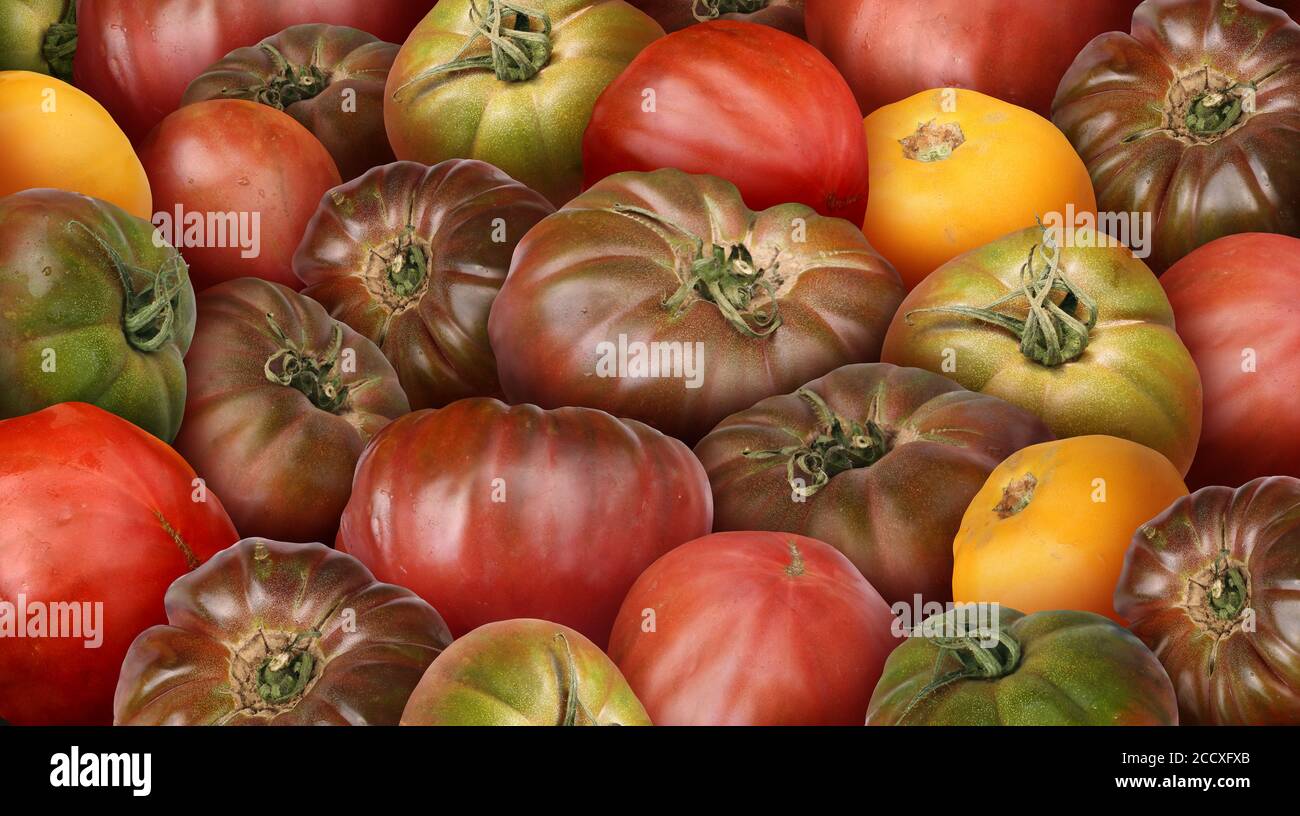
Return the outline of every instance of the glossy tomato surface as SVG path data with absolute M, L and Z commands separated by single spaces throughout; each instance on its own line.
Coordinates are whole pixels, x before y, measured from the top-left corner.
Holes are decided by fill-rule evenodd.
M 1187 481 L 1193 489 L 1212 484 L 1239 485 L 1260 476 L 1281 475 L 1300 477 L 1300 412 L 1296 408 L 1296 397 L 1300 392 L 1300 306 L 1293 294 L 1300 292 L 1300 239 L 1278 235 L 1250 233 L 1223 237 L 1194 251 L 1173 266 L 1160 280 L 1174 309 L 1178 331 L 1198 366 L 1205 393 L 1205 410 L 1200 443 Z
M 79 0 L 78 36 L 74 72 L 76 85 L 102 102 L 134 142 L 143 138 L 163 118 L 179 107 L 187 85 L 209 66 L 237 48 L 249 47 L 294 24 L 321 23 L 358 28 L 387 42 L 401 43 L 433 4 L 432 0 L 148 0 Z
M 165 593 L 166 624 L 149 628 L 135 639 L 123 662 L 114 700 L 115 725 L 395 725 L 410 693 L 426 669 L 452 640 L 446 626 L 435 610 L 407 589 L 379 582 L 356 559 L 317 543 L 289 543 L 247 538 L 217 554 L 200 568 L 176 581 Z
M 327 147 L 344 180 L 355 178 L 369 169 L 394 160 L 383 125 L 383 91 L 399 45 L 384 42 L 357 28 L 319 24 L 304 24 L 290 27 L 254 45 L 238 48 L 210 66 L 188 86 L 182 99 L 182 105 L 213 99 L 246 99 L 286 112 L 312 132 Z
M 536 619 L 515 619 L 484 624 L 457 640 L 429 668 L 411 695 L 401 719 L 401 725 L 522 725 L 559 726 L 651 725 L 643 708 L 612 661 L 595 644 L 574 629 Z
M 918 592 L 926 602 L 950 600 L 954 538 L 968 504 L 991 472 L 1004 459 L 1021 448 L 1053 438 L 1043 422 L 1030 413 L 994 397 L 967 391 L 945 377 L 924 370 L 877 364 L 843 366 L 787 395 L 773 396 L 724 420 L 694 448 L 707 471 L 714 495 L 715 530 L 771 530 L 797 533 L 827 542 L 845 554 L 888 602 L 911 602 Z
M 143 630 L 164 620 L 162 600 L 169 584 L 239 538 L 217 495 L 198 487 L 193 469 L 169 446 L 122 419 L 85 403 L 64 403 L 19 418 L 0 421 L 0 600 L 11 610 L 1 619 L 5 636 L 0 638 L 0 718 L 15 724 L 110 724 L 112 701 L 119 666 L 132 640 Z
M 375 169 L 326 195 L 308 226 L 293 261 L 294 274 L 307 286 L 303 293 L 322 303 L 330 313 L 381 347 L 396 369 L 414 409 L 432 408 L 470 396 L 499 396 L 501 392 L 487 330 L 489 311 L 507 273 L 514 248 L 530 228 L 554 210 L 546 198 L 485 163 L 473 160 L 448 160 L 430 168 L 414 162 L 399 162 Z
M 1132 633 L 1107 618 L 1085 611 L 1045 611 L 1027 615 L 1003 606 L 995 618 L 958 609 L 930 619 L 891 654 L 871 699 L 866 725 L 1178 725 L 1179 719 L 1173 686 L 1158 660 Z
M 14 417 L 64 401 L 86 401 L 120 416 L 168 442 L 175 437 L 184 410 L 187 387 L 183 363 L 195 326 L 194 294 L 183 259 L 171 246 L 155 243 L 153 225 L 107 202 L 60 190 L 39 189 L 0 198 L 0 394 L 0 417 Z
M 853 89 L 863 114 L 929 88 L 954 87 L 973 89 L 1047 116 L 1058 83 L 1076 53 L 1098 33 L 1126 29 L 1137 0 L 870 0 L 807 0 L 806 23 L 809 40 L 832 60 Z
M 1129 33 L 1115 32 L 1098 37 L 1079 53 L 1057 90 L 1052 117 L 1090 169 L 1101 210 L 1119 213 L 1148 213 L 1153 219 L 1149 263 L 1158 274 L 1197 247 L 1222 236 L 1244 232 L 1274 232 L 1300 237 L 1300 27 L 1282 12 L 1252 0 L 1147 0 L 1135 12 Z
M 292 272 L 291 261 L 306 226 L 324 194 L 341 182 L 338 170 L 326 149 L 307 129 L 285 113 L 253 102 L 232 99 L 207 101 L 189 105 L 168 116 L 140 147 L 140 155 L 153 189 L 155 206 L 165 220 L 156 222 L 187 257 L 196 291 L 237 277 L 257 277 L 298 289 L 302 286 Z
M 294 541 L 332 541 L 350 492 L 354 467 L 366 443 L 389 421 L 410 411 L 396 374 L 377 347 L 328 315 L 318 303 L 281 285 L 245 277 L 208 289 L 198 299 L 199 327 L 185 364 L 191 384 L 185 417 L 176 446 L 208 484 L 227 497 L 227 507 L 242 536 L 271 536 Z
M 1196 724 L 1300 724 L 1300 634 L 1294 625 L 1300 609 L 1295 590 L 1300 581 L 1300 481 L 1287 476 L 1254 480 L 1237 489 L 1212 485 L 1178 501 L 1135 533 L 1115 594 L 1115 607 L 1130 621 L 1131 630 L 1153 650 L 1172 678 L 1184 722 Z
M 713 534 L 687 543 L 657 561 L 639 577 L 622 604 L 608 651 L 657 725 L 855 725 L 863 722 L 869 698 L 887 656 L 897 642 L 890 633 L 892 616 L 888 605 L 843 555 L 823 542 L 789 533 L 734 532 Z
M 757 23 L 713 21 L 683 29 L 649 45 L 600 95 L 582 140 L 584 188 L 621 171 L 651 171 L 666 167 L 723 177 L 737 186 L 748 207 L 759 210 L 790 203 L 805 204 L 823 215 L 844 218 L 860 224 L 867 207 L 867 153 L 861 130 L 861 117 L 850 91 L 833 66 L 816 49 L 796 37 Z
M 533 616 L 572 627 L 603 647 L 620 602 L 641 571 L 666 551 L 708 532 L 712 521 L 712 502 L 705 473 L 687 447 L 642 424 L 581 407 L 546 411 L 531 405 L 507 406 L 494 399 L 463 399 L 440 410 L 417 411 L 392 423 L 375 437 L 358 463 L 351 499 L 344 514 L 337 545 L 366 563 L 378 577 L 410 587 L 441 611 L 456 636 L 491 621 Z
M 650 173 L 623 173 L 606 179 L 530 230 L 516 250 L 509 275 L 493 307 L 488 329 L 506 397 L 550 407 L 585 405 L 644 422 L 685 441 L 695 442 L 723 418 L 771 395 L 785 393 L 842 364 L 877 361 L 884 330 L 903 294 L 897 274 L 874 250 L 853 223 L 819 216 L 805 205 L 789 204 L 757 213 L 749 209 L 734 186 L 719 178 L 666 169 Z

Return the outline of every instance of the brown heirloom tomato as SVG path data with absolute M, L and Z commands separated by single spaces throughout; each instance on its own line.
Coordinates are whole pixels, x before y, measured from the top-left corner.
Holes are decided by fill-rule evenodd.
M 168 623 L 145 630 L 131 646 L 122 665 L 113 706 L 116 725 L 394 725 L 426 668 L 452 640 L 437 611 L 405 588 L 378 582 L 358 560 L 317 543 L 289 543 L 247 538 L 214 556 L 207 564 L 173 583 L 164 599 Z
M 793 534 L 764 532 L 726 532 L 692 540 L 664 556 L 643 573 L 627 595 L 614 626 L 609 652 L 657 725 L 857 725 L 863 721 L 869 698 L 888 653 L 895 647 L 889 607 L 843 555 L 823 542 Z
M 585 636 L 567 627 L 535 619 L 517 619 L 484 624 L 458 639 L 431 665 L 411 695 L 401 719 L 401 725 L 538 725 L 561 726 L 613 725 L 651 725 L 648 716 L 614 663 Z
M 905 300 L 889 329 L 882 355 L 883 361 L 941 372 L 969 389 L 999 397 L 1039 415 L 1059 438 L 1098 434 L 1126 438 L 1161 452 L 1185 475 L 1195 452 L 1201 424 L 1202 398 L 1199 376 L 1191 357 L 1174 329 L 1174 315 L 1155 275 L 1127 250 L 1093 231 L 1031 228 L 1009 235 L 950 261 L 925 279 Z
M 953 540 L 968 504 L 996 466 L 1015 451 L 1053 437 L 1039 418 L 998 398 L 967 391 L 949 379 L 924 370 L 880 364 L 858 364 L 840 368 L 790 394 L 771 397 L 723 421 L 694 448 L 708 473 L 714 495 L 715 530 L 772 530 L 793 532 L 825 541 L 844 553 L 888 602 L 910 601 L 918 593 L 927 602 L 952 600 Z
M 1131 33 L 1112 32 L 1094 39 L 1079 55 L 1062 80 L 1053 106 L 1053 118 L 1089 167 L 1101 211 L 1150 214 L 1154 217 L 1151 265 L 1158 273 L 1197 247 L 1224 235 L 1243 232 L 1274 232 L 1300 236 L 1300 27 L 1284 13 L 1252 0 L 1147 0 L 1134 12 Z
M 410 410 L 393 370 L 378 348 L 343 324 L 331 319 L 319 304 L 278 284 L 246 277 L 204 291 L 198 299 L 199 327 L 186 360 L 190 389 L 185 418 L 175 445 L 211 487 L 227 498 L 227 506 L 242 536 L 263 535 L 294 541 L 331 541 L 349 495 L 354 465 L 369 437 L 390 420 Z
M 440 0 L 404 43 L 392 69 L 386 91 L 385 118 L 387 133 L 398 158 L 433 164 L 452 158 L 471 158 L 487 161 L 560 205 L 580 192 L 582 180 L 582 138 L 598 96 L 644 46 L 663 36 L 663 30 L 654 20 L 620 0 Z
M 383 123 L 383 95 L 389 71 L 399 47 L 354 28 L 316 24 L 295 25 L 252 46 L 238 48 L 200 74 L 184 92 L 183 105 L 211 99 L 234 98 L 257 102 L 288 113 L 313 133 L 327 148 L 345 181 L 357 177 L 370 168 L 394 161 Z
M 787 204 L 756 213 L 746 207 L 735 187 L 722 179 L 667 169 L 648 173 L 621 173 L 606 179 L 539 224 L 519 243 L 505 284 L 493 307 L 488 327 L 503 389 L 510 400 L 545 406 L 586 405 L 643 421 L 680 439 L 695 442 L 722 419 L 770 395 L 784 393 L 843 364 L 877 361 L 884 331 L 904 292 L 897 273 L 876 253 L 853 223 L 819 216 L 807 205 Z
M 1213 485 L 1181 499 L 1138 531 L 1128 552 L 1113 602 L 1134 631 L 1155 653 L 1171 676 L 1184 722 L 1198 724 L 1300 724 L 1300 596 L 1300 480 L 1288 477 L 1259 478 L 1237 489 Z
M 381 578 L 407 585 L 439 609 L 457 637 L 486 622 L 534 616 L 573 627 L 603 648 L 621 600 L 643 569 L 675 546 L 709 532 L 713 505 L 705 472 L 686 446 L 646 426 L 586 408 L 541 409 L 531 405 L 509 406 L 491 398 L 461 400 L 439 410 L 418 411 L 394 422 L 377 435 L 358 462 L 352 496 L 342 520 L 337 546 L 361 559 Z
M 525 233 L 554 209 L 547 200 L 490 165 L 474 160 L 448 160 L 431 168 L 414 162 L 399 162 L 370 171 L 362 177 L 330 192 L 322 201 L 294 257 L 294 272 L 307 287 L 303 293 L 323 304 L 329 312 L 380 346 L 395 368 L 414 409 L 438 407 L 464 397 L 501 395 L 494 361 L 486 326 L 491 305 L 506 275 L 514 248 Z
M 805 39 L 804 14 L 805 0 L 628 0 L 629 3 L 653 17 L 670 33 L 697 23 L 713 19 L 737 20 L 767 25 Z
M 1087 611 L 1045 611 L 1028 615 L 1000 606 L 996 619 L 965 606 L 926 620 L 919 629 L 891 654 L 871 699 L 866 725 L 1177 725 L 1179 721 L 1173 686 L 1156 657 L 1130 632 L 1107 618 Z

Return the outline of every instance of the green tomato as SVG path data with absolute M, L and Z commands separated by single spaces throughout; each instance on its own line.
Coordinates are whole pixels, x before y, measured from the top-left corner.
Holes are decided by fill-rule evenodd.
M 76 0 L 0 0 L 0 70 L 25 70 L 53 75 L 65 81 L 71 81 L 73 56 L 76 45 Z

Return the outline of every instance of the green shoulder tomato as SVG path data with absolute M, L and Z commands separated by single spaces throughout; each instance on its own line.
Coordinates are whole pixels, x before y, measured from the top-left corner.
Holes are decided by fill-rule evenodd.
M 0 0 L 0 70 L 25 70 L 53 75 L 65 81 L 71 81 L 73 57 L 77 40 L 76 17 L 76 0 Z

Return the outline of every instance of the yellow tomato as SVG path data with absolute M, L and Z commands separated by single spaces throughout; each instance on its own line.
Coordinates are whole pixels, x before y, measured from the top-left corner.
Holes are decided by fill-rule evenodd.
M 1136 530 L 1188 492 L 1179 473 L 1163 455 L 1132 441 L 1095 434 L 1029 446 L 1012 455 L 995 469 L 967 509 L 954 543 L 953 598 L 959 602 L 995 602 L 1028 614 L 1039 611 L 1069 609 L 1091 611 L 1123 622 L 1115 612 L 1112 599 L 1127 549 Z
M 1035 223 L 1035 218 L 1053 213 L 1066 220 L 1073 213 L 1096 213 L 1096 201 L 1087 169 L 1066 138 L 1052 123 L 1033 112 L 974 91 L 936 88 L 873 111 L 864 121 L 870 165 L 870 197 L 863 230 L 872 244 L 896 267 L 909 290 L 942 264 L 960 254 Z
M 116 204 L 130 213 L 147 220 L 152 218 L 150 186 L 146 174 L 130 143 L 104 108 L 90 96 L 66 83 L 46 75 L 24 71 L 4 71 L 0 73 L 0 197 L 31 188 L 51 188 L 77 192 Z

